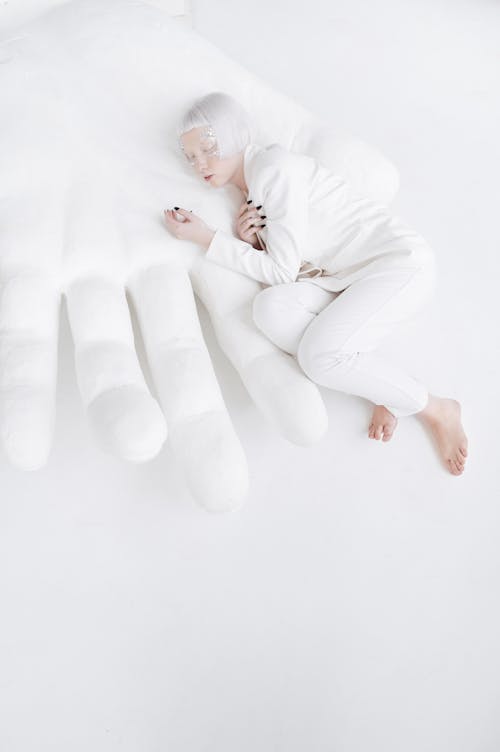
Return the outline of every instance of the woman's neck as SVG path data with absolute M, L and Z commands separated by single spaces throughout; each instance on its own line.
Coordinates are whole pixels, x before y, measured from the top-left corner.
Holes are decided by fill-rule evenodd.
M 243 193 L 248 194 L 248 187 L 245 181 L 243 166 L 243 155 L 241 160 L 235 171 L 231 177 L 229 182 L 237 186 Z

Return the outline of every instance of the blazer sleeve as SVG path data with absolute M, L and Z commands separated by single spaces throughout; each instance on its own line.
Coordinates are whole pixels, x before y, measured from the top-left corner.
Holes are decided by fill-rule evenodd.
M 303 251 L 308 229 L 308 184 L 304 175 L 280 160 L 274 164 L 264 166 L 258 179 L 262 180 L 260 194 L 266 217 L 266 227 L 261 229 L 260 233 L 266 243 L 266 250 L 255 249 L 252 245 L 218 228 L 206 252 L 206 258 L 216 263 L 242 273 L 268 285 L 292 282 L 296 280 L 302 261 Z

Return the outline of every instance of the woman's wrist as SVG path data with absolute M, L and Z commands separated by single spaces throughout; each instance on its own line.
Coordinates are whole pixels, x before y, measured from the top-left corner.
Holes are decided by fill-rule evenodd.
M 204 250 L 208 250 L 209 247 L 214 236 L 216 231 L 211 229 L 212 228 L 207 228 L 203 235 L 201 239 L 201 243 L 200 243 Z

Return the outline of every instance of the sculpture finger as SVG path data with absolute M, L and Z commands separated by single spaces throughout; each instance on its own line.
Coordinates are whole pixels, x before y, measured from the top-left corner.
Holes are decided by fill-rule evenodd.
M 194 498 L 209 511 L 220 512 L 240 507 L 248 492 L 248 470 L 245 455 L 226 408 L 202 333 L 189 277 L 185 268 L 163 265 L 157 265 L 136 272 L 129 281 L 129 289 L 140 325 L 154 382 L 169 425 L 170 444 L 181 466 L 188 486 Z
M 69 318 L 75 346 L 75 361 L 78 384 L 83 401 L 87 408 L 90 422 L 102 446 L 112 453 L 126 460 L 137 462 L 150 460 L 159 452 L 167 436 L 165 419 L 157 402 L 151 395 L 146 384 L 136 353 L 129 311 L 123 286 L 115 281 L 101 276 L 90 276 L 73 281 L 68 287 L 66 292 Z
M 0 280 L 0 426 L 2 442 L 10 462 L 23 470 L 35 470 L 46 464 L 51 448 L 54 429 L 57 371 L 57 348 L 60 295 L 53 278 L 40 270 L 2 265 Z
M 309 446 L 319 441 L 327 431 L 328 419 L 325 406 L 317 386 L 307 378 L 293 357 L 278 348 L 256 328 L 252 314 L 252 303 L 256 293 L 262 289 L 254 280 L 202 259 L 191 271 L 193 287 L 209 312 L 219 344 L 235 367 L 253 400 L 264 415 L 286 439 L 298 445 Z
M 69 319 L 74 339 L 76 371 L 79 388 L 92 427 L 103 447 L 121 458 L 136 462 L 148 461 L 158 453 L 166 439 L 167 427 L 160 407 L 149 391 L 140 366 L 135 348 L 132 325 L 124 287 L 125 250 L 118 230 L 119 220 L 116 205 L 114 182 L 110 167 L 104 158 L 98 163 L 90 158 L 86 170 L 82 168 L 70 187 L 67 203 L 67 227 L 65 239 L 65 258 L 66 294 Z

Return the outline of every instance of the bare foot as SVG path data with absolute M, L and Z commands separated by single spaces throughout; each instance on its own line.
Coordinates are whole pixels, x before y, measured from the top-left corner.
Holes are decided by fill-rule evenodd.
M 468 441 L 461 422 L 461 405 L 457 400 L 449 398 L 443 398 L 430 395 L 427 406 L 417 414 L 422 421 L 430 430 L 437 444 L 439 453 L 447 468 L 454 475 L 459 475 L 463 473 L 468 452 Z
M 382 441 L 388 441 L 392 436 L 398 421 L 396 417 L 383 405 L 375 405 L 368 434 L 369 438 L 373 438 L 378 440 L 382 437 Z

